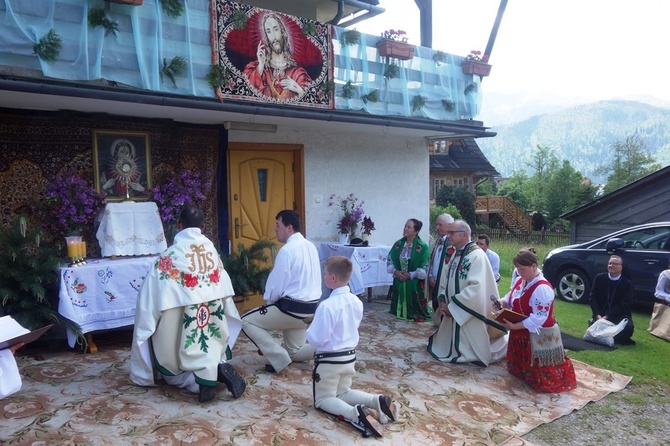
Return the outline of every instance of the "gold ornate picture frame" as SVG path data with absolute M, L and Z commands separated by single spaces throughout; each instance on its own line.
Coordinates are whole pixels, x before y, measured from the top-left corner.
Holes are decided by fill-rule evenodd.
M 93 146 L 95 187 L 97 191 L 106 194 L 107 201 L 140 200 L 148 200 L 151 187 L 151 162 L 149 133 L 100 130 L 95 130 L 93 134 Z

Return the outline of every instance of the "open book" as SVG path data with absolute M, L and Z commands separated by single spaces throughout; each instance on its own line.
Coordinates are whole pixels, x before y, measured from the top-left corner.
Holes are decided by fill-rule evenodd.
M 23 327 L 10 316 L 6 316 L 0 317 L 0 350 L 8 348 L 21 342 L 27 344 L 37 339 L 54 325 L 53 324 L 31 331 Z
M 526 315 L 519 313 L 509 309 L 505 308 L 498 312 L 492 312 L 491 315 L 497 322 L 501 322 L 505 319 L 512 323 L 517 323 L 528 317 Z

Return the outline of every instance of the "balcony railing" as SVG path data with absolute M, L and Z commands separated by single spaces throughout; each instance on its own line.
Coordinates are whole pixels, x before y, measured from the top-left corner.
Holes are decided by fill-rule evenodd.
M 481 78 L 477 75 L 467 75 L 462 73 L 461 64 L 463 57 L 442 53 L 444 59 L 438 62 L 435 58 L 437 51 L 426 47 L 416 46 L 413 58 L 407 60 L 389 59 L 381 57 L 375 45 L 381 37 L 361 34 L 360 44 L 350 46 L 341 44 L 340 38 L 346 29 L 334 27 L 334 76 L 336 84 L 336 109 L 362 110 L 375 115 L 419 116 L 436 120 L 453 120 L 474 118 L 479 114 L 481 103 Z M 341 92 L 348 81 L 355 87 L 355 97 L 347 100 Z M 384 74 L 391 63 L 398 64 L 398 77 L 385 79 Z M 380 102 L 373 102 L 362 98 L 375 90 L 379 90 Z M 424 103 L 420 108 L 414 105 L 420 100 Z
M 72 0 L 45 0 L 15 1 L 0 1 L 0 72 L 24 77 L 47 78 L 77 83 L 94 82 L 104 79 L 111 85 L 176 95 L 215 98 L 215 93 L 205 79 L 210 70 L 212 49 L 210 27 L 212 21 L 208 1 L 203 0 L 186 2 L 184 14 L 176 18 L 169 17 L 161 9 L 159 0 L 145 0 L 142 7 L 123 6 L 115 3 Z M 360 44 L 342 47 L 340 38 L 343 28 L 334 27 L 332 59 L 336 110 L 358 110 L 376 115 L 416 117 L 445 121 L 475 118 L 479 113 L 481 101 L 481 80 L 479 76 L 463 74 L 461 70 L 462 57 L 446 54 L 441 62 L 434 61 L 435 50 L 417 45 L 413 59 L 396 61 L 399 69 L 396 78 L 383 76 L 392 60 L 380 57 L 375 45 L 380 37 L 362 34 Z M 56 61 L 48 63 L 33 52 L 34 45 L 52 29 L 56 30 L 62 41 L 62 49 Z M 87 20 L 88 12 L 95 6 L 104 6 L 110 18 L 118 23 L 117 36 L 107 35 L 102 27 L 90 27 Z M 168 61 L 179 55 L 187 60 L 187 73 L 177 78 L 176 85 L 160 77 L 164 59 Z M 354 95 L 346 99 L 342 89 L 350 80 Z M 379 101 L 364 100 L 364 96 L 378 90 Z

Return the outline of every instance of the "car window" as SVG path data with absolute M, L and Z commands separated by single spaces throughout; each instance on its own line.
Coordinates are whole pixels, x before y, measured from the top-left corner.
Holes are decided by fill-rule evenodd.
M 642 229 L 623 234 L 619 237 L 624 241 L 624 249 L 647 250 L 670 250 L 670 228 L 666 227 L 660 227 L 658 228 L 654 228 Z

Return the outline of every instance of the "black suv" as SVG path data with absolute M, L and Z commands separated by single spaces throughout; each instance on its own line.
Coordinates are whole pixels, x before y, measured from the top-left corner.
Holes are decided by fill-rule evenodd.
M 611 255 L 618 255 L 623 259 L 624 267 L 623 274 L 631 279 L 635 292 L 634 299 L 639 302 L 654 303 L 654 292 L 660 272 L 668 268 L 670 257 L 670 222 L 656 222 L 632 227 L 612 233 L 589 242 L 557 248 L 548 253 L 543 262 L 542 270 L 545 277 L 555 288 L 559 297 L 566 301 L 587 303 L 589 297 L 591 285 L 597 273 L 607 272 L 607 263 Z

